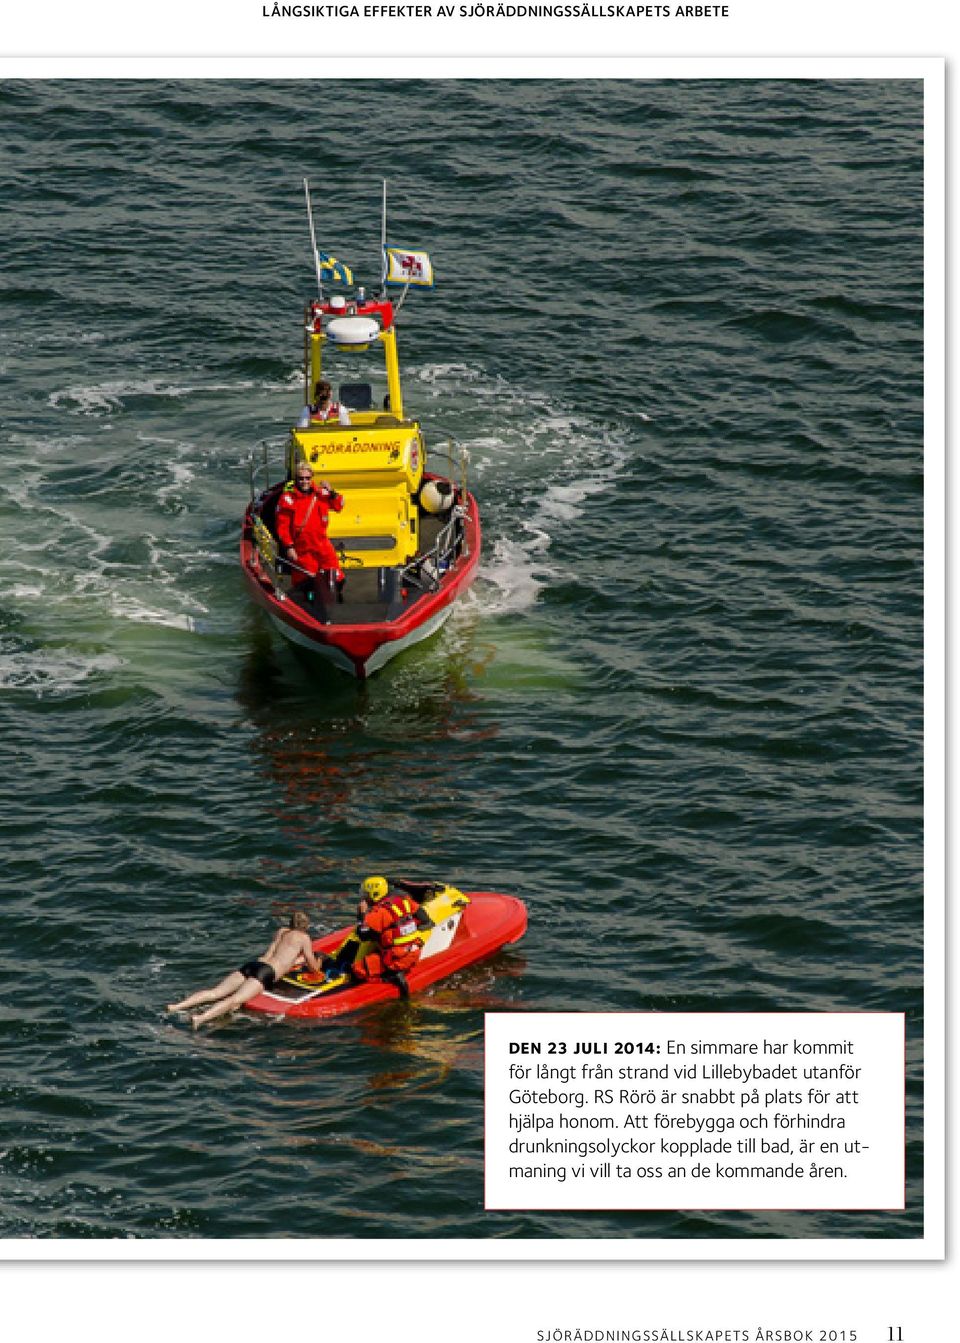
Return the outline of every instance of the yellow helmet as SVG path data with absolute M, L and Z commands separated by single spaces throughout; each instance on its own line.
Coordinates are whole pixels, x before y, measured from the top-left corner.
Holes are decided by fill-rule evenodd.
M 387 880 L 381 876 L 370 876 L 363 880 L 360 886 L 360 896 L 366 899 L 375 904 L 386 896 L 389 888 Z

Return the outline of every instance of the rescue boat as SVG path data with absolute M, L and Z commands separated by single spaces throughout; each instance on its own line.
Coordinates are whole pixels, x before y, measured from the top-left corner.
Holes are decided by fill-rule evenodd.
M 504 947 L 518 941 L 526 932 L 527 916 L 523 902 L 510 895 L 487 892 L 463 892 L 443 883 L 396 881 L 392 885 L 412 895 L 420 905 L 418 920 L 425 943 L 420 958 L 405 977 L 411 995 L 463 968 L 491 956 Z M 382 979 L 356 983 L 348 973 L 319 982 L 308 970 L 295 970 L 244 1004 L 246 1010 L 276 1016 L 318 1019 L 338 1016 L 402 996 L 398 985 Z M 313 941 L 314 952 L 329 956 L 355 931 L 352 925 Z M 361 942 L 356 959 L 361 961 L 374 944 Z
M 345 264 L 316 248 L 309 184 L 304 181 L 319 296 L 304 306 L 304 409 L 282 443 L 263 442 L 258 460 L 251 463 L 251 500 L 244 517 L 239 555 L 248 592 L 287 639 L 326 658 L 336 667 L 363 680 L 404 649 L 435 634 L 451 614 L 452 605 L 474 580 L 480 555 L 481 531 L 477 502 L 466 486 L 466 455 L 452 443 L 444 450 L 431 449 L 430 465 L 420 420 L 406 412 L 399 368 L 396 329 L 397 314 L 411 289 L 434 287 L 433 269 L 427 254 L 386 246 L 386 187 L 384 183 L 381 248 L 383 258 L 379 293 L 370 297 Z M 282 556 L 274 521 L 279 497 L 301 461 L 310 463 L 316 484 L 325 480 L 343 499 L 342 511 L 330 514 L 327 533 L 339 557 L 342 581 L 329 570 L 308 590 L 295 566 Z M 337 418 L 319 418 L 310 402 L 321 378 L 337 389 Z M 338 292 L 325 292 L 324 283 L 339 286 Z

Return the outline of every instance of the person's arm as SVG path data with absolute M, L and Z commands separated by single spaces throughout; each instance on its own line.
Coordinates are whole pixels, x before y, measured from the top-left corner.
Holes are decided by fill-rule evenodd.
M 321 967 L 313 951 L 311 939 L 307 933 L 303 933 L 303 956 L 310 971 L 317 973 L 321 973 Z
M 282 496 L 276 511 L 276 531 L 278 539 L 286 557 L 295 561 L 297 557 L 293 542 L 292 532 L 293 516 L 293 509 L 285 503 L 285 496 Z
M 335 490 L 333 488 L 328 481 L 325 480 L 320 482 L 320 487 L 324 494 L 325 501 L 329 508 L 336 512 L 342 511 L 343 505 L 343 496 Z
M 392 920 L 388 912 L 375 905 L 366 914 L 357 927 L 357 933 L 361 940 L 370 939 L 379 940 L 382 933 Z

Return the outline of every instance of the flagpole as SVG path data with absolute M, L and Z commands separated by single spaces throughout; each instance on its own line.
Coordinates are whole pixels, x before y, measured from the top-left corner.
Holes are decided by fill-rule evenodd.
M 303 180 L 311 241 L 318 288 L 318 296 L 321 302 L 323 298 L 321 270 L 316 242 L 308 180 L 305 176 Z

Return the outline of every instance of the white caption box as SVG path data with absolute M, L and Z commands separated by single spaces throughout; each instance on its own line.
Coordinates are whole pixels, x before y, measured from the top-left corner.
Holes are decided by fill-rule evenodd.
M 485 1206 L 489 1209 L 904 1209 L 905 1025 L 902 1013 L 487 1013 L 485 1020 Z

